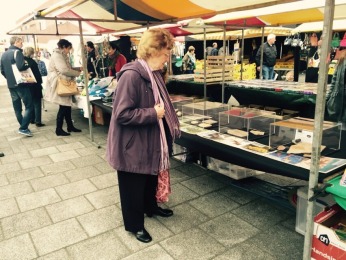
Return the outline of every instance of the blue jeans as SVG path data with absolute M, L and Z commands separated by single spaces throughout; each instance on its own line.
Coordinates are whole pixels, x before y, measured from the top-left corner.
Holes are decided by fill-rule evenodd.
M 31 122 L 40 123 L 42 123 L 41 115 L 42 115 L 41 111 L 42 107 L 42 103 L 41 98 L 33 98 L 33 109 L 31 118 Z
M 267 80 L 271 80 L 274 79 L 274 67 L 269 67 L 265 65 L 263 65 L 262 68 L 262 75 L 263 79 Z
M 9 88 L 10 94 L 11 94 L 12 102 L 16 117 L 20 125 L 19 130 L 27 130 L 30 123 L 33 109 L 33 106 L 31 94 L 30 90 L 28 86 L 19 86 L 15 88 Z M 24 104 L 25 108 L 24 115 L 22 115 L 22 101 Z

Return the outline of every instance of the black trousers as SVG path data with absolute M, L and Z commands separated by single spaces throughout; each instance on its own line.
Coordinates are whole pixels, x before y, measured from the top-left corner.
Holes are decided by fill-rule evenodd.
M 156 200 L 156 189 L 158 182 L 158 175 L 151 175 L 134 173 L 121 171 L 117 172 L 118 177 L 118 181 L 120 196 L 121 206 L 125 230 L 131 232 L 136 232 L 144 228 L 144 213 L 152 213 L 158 206 Z

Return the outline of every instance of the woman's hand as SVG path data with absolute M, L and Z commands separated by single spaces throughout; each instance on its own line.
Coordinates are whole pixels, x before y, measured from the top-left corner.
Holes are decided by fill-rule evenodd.
M 158 119 L 162 119 L 164 117 L 165 113 L 164 107 L 160 104 L 158 104 L 154 106 L 155 111 L 156 109 L 157 117 Z

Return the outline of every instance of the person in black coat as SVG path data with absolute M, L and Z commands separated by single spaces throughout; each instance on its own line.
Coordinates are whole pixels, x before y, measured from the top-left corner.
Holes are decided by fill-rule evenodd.
M 87 55 L 87 69 L 89 74 L 89 78 L 91 79 L 96 77 L 97 75 L 95 67 L 96 60 L 96 56 L 95 47 L 93 43 L 94 42 L 89 41 L 86 43 Z
M 30 47 L 26 47 L 24 50 L 24 59 L 26 60 L 30 67 L 35 77 L 37 83 L 32 83 L 28 86 L 30 89 L 34 108 L 31 117 L 31 122 L 32 124 L 36 124 L 37 127 L 41 127 L 46 125 L 42 123 L 42 115 L 41 111 L 42 103 L 42 96 L 43 98 L 42 91 L 42 77 L 38 67 L 37 63 L 33 58 L 35 52 L 34 48 Z

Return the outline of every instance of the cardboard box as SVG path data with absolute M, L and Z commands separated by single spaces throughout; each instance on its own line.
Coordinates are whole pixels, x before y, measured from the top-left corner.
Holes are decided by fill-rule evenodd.
M 337 260 L 346 259 L 346 241 L 342 240 L 338 235 L 333 227 L 335 227 L 340 223 L 346 224 L 346 211 L 339 206 L 335 204 L 328 210 L 322 212 L 317 215 L 314 220 L 314 229 L 312 241 L 311 259 L 320 260 L 330 259 L 331 260 Z

